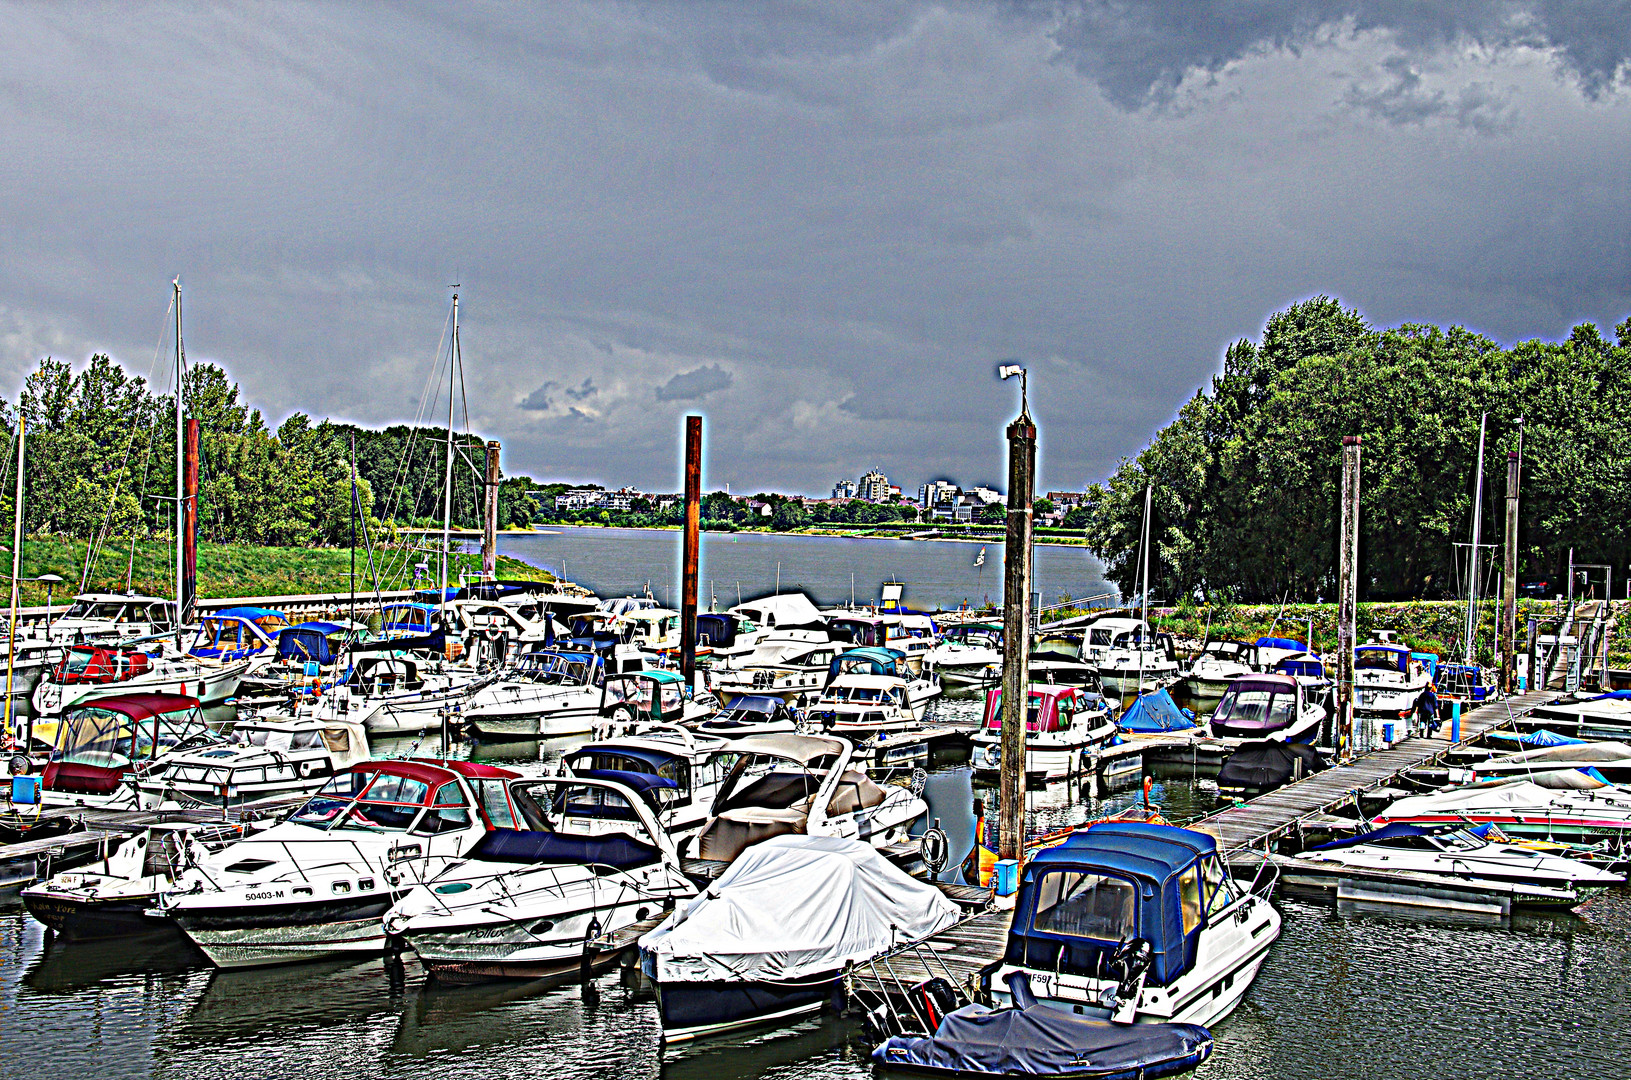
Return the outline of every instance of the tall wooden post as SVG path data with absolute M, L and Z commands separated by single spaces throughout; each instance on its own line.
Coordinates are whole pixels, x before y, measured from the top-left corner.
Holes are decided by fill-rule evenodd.
M 1028 697 L 1028 661 L 1031 583 L 1032 511 L 1037 430 L 1024 406 L 1021 413 L 1006 429 L 1009 462 L 1006 543 L 1004 561 L 1004 662 L 1003 671 L 999 822 L 999 856 L 1004 859 L 1024 860 L 1026 724 Z
M 702 416 L 688 415 L 685 424 L 684 492 L 685 514 L 681 599 L 681 668 L 687 683 L 694 683 L 697 639 L 698 580 L 702 448 Z
M 1339 757 L 1350 758 L 1355 751 L 1354 678 L 1357 625 L 1357 605 L 1361 436 L 1344 436 L 1338 560 L 1338 600 L 1337 623 L 1338 649 L 1336 706 Z
M 189 620 L 196 601 L 197 587 L 197 536 L 198 494 L 200 470 L 200 427 L 198 418 L 188 418 L 185 423 L 185 440 L 182 515 L 183 528 L 182 545 L 182 564 L 183 572 L 180 619 L 184 623 Z
M 1504 562 L 1502 586 L 1502 601 L 1499 626 L 1500 670 L 1500 684 L 1503 692 L 1509 694 L 1514 691 L 1516 682 L 1516 658 L 1515 639 L 1520 461 L 1518 451 L 1510 451 L 1508 457 Z M 1536 679 L 1536 673 L 1531 670 L 1529 677 L 1532 682 Z
M 493 580 L 496 576 L 496 536 L 498 524 L 498 495 L 500 475 L 500 456 L 501 444 L 497 441 L 490 441 L 486 443 L 485 494 L 481 573 L 484 580 Z

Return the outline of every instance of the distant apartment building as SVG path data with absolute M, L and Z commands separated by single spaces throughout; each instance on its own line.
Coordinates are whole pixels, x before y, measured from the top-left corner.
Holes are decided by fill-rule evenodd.
M 1072 509 L 1081 504 L 1086 498 L 1086 491 L 1048 491 L 1045 497 L 1053 503 L 1055 507 L 1067 510 Z
M 875 469 L 862 476 L 856 486 L 856 497 L 871 502 L 886 502 L 890 493 L 890 485 L 887 477 Z
M 849 500 L 857 497 L 857 486 L 855 482 L 845 479 L 837 482 L 833 487 L 832 496 L 833 500 Z
M 918 504 L 927 509 L 932 509 L 942 503 L 954 503 L 960 491 L 956 484 L 946 480 L 936 480 L 920 486 L 918 494 Z
M 602 507 L 607 493 L 599 488 L 568 489 L 555 497 L 555 510 L 577 510 Z
M 1001 503 L 1005 500 L 1002 493 L 988 487 L 976 486 L 963 492 L 965 500 L 974 502 L 977 506 L 993 503 Z

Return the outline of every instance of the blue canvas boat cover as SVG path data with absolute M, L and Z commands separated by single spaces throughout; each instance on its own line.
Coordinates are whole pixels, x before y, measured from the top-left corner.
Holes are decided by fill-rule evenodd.
M 1586 740 L 1565 736 L 1543 728 L 1535 731 L 1517 736 L 1517 741 L 1526 746 L 1541 747 L 1547 747 L 1583 744 Z
M 1590 700 L 1631 700 L 1631 690 L 1616 690 L 1601 694 Z
M 1142 733 L 1175 731 L 1189 729 L 1196 726 L 1193 721 L 1184 715 L 1166 689 L 1161 689 L 1139 696 L 1117 722 L 1123 730 Z
M 1306 651 L 1306 644 L 1294 639 L 1279 637 L 1265 636 L 1257 639 L 1254 644 L 1258 647 L 1265 648 L 1301 651 Z
M 1043 1005 L 993 1010 L 974 1003 L 947 1014 L 931 1038 L 893 1036 L 872 1051 L 872 1061 L 881 1067 L 918 1070 L 944 1074 L 1092 1078 L 1096 1080 L 1134 1080 L 1170 1076 L 1193 1070 L 1212 1053 L 1212 1035 L 1199 1025 L 1158 1023 L 1124 1024 L 1077 1015 Z
M 1446 831 L 1443 827 L 1432 827 L 1401 823 L 1392 823 L 1373 830 L 1312 847 L 1310 850 L 1332 850 L 1367 844 L 1382 840 L 1400 837 L 1419 836 L 1427 836 Z

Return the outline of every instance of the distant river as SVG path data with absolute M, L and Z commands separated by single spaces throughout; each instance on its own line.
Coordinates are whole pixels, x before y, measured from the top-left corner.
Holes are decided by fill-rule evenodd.
M 704 533 L 700 563 L 701 604 L 706 609 L 712 596 L 720 609 L 775 590 L 801 590 L 823 607 L 849 602 L 852 595 L 861 603 L 877 601 L 881 583 L 892 580 L 906 583 L 905 604 L 916 609 L 941 609 L 1001 602 L 1003 549 L 1001 543 L 902 540 L 753 533 Z M 499 539 L 500 552 L 557 573 L 607 597 L 650 592 L 659 600 L 677 607 L 682 536 L 678 531 L 638 530 L 553 526 L 534 534 L 502 534 Z M 1117 591 L 1105 581 L 1103 564 L 1081 548 L 1041 545 L 1034 550 L 1035 591 L 1046 606 L 1064 597 L 1081 598 Z M 982 546 L 986 554 L 983 566 L 975 563 Z

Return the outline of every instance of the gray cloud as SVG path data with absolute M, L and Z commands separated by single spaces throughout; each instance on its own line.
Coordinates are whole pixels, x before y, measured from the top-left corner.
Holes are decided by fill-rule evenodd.
M 733 374 L 715 363 L 678 374 L 654 390 L 658 401 L 681 401 L 698 400 L 713 392 L 729 388 L 734 382 Z
M 408 420 L 433 389 L 456 281 L 472 426 L 505 444 L 506 472 L 673 489 L 679 419 L 658 401 L 699 401 L 725 375 L 731 407 L 708 415 L 709 477 L 742 489 L 823 490 L 876 464 L 908 488 L 934 475 L 1001 476 L 1002 436 L 1018 392 L 992 377 L 999 357 L 1027 363 L 1045 486 L 1077 489 L 1133 450 L 1215 371 L 1223 348 L 1293 300 L 1326 292 L 1379 322 L 1458 322 L 1501 339 L 1562 335 L 1583 319 L 1609 328 L 1631 311 L 1631 114 L 1624 5 L 1544 3 L 886 3 L 801 5 L 564 3 L 529 9 L 469 5 L 407 8 L 145 5 L 134 23 L 89 6 L 18 4 L 3 9 L 10 47 L 0 52 L 0 137 L 30 152 L 0 157 L 0 392 L 9 397 L 40 357 L 111 352 L 139 375 L 162 355 L 170 278 L 183 275 L 190 356 L 223 363 L 273 423 L 294 410 L 378 424 Z

